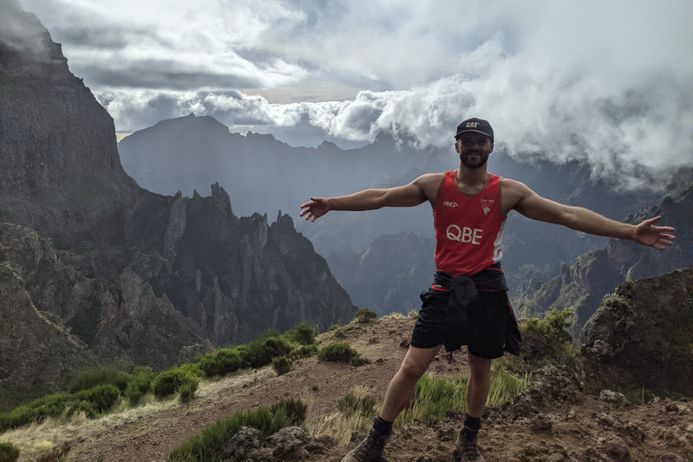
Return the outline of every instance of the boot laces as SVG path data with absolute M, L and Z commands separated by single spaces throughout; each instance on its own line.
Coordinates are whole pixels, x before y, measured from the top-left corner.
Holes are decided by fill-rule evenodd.
M 356 449 L 354 454 L 365 461 L 380 460 L 385 443 L 389 435 L 380 434 L 373 430 L 371 430 L 368 435 Z

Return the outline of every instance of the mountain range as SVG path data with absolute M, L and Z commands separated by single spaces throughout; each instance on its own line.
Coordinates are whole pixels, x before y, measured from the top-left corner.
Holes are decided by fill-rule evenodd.
M 333 323 L 350 319 L 356 309 L 345 290 L 336 282 L 325 260 L 315 252 L 311 243 L 297 232 L 290 217 L 280 213 L 272 223 L 264 213 L 242 218 L 233 213 L 229 196 L 221 186 L 212 184 L 210 197 L 165 196 L 142 189 L 121 168 L 112 119 L 81 80 L 72 75 L 60 48 L 35 16 L 24 11 L 16 0 L 3 0 L 0 21 L 0 278 L 0 408 L 64 386 L 78 369 L 95 365 L 166 367 L 218 345 L 250 340 L 266 329 L 287 329 L 305 320 L 323 330 Z
M 297 217 L 300 204 L 312 196 L 339 195 L 370 187 L 388 187 L 407 183 L 424 173 L 455 168 L 457 160 L 450 143 L 450 149 L 429 148 L 421 149 L 381 133 L 374 143 L 358 149 L 343 150 L 328 142 L 316 148 L 292 147 L 267 135 L 230 133 L 227 127 L 211 117 L 191 115 L 164 121 L 124 138 L 118 145 L 124 168 L 140 184 L 156 192 L 190 194 L 216 180 L 226 189 L 239 207 L 276 213 L 278 209 Z M 417 303 L 416 293 L 430 284 L 433 269 L 432 211 L 427 203 L 414 208 L 392 208 L 375 211 L 329 213 L 315 223 L 297 222 L 297 228 L 311 240 L 320 254 L 324 255 L 341 284 L 346 288 L 357 305 L 370 307 L 381 313 L 406 310 Z M 659 194 L 650 190 L 622 190 L 616 178 L 610 181 L 593 177 L 590 165 L 579 161 L 558 164 L 536 156 L 520 159 L 511 157 L 500 148 L 490 156 L 490 167 L 495 173 L 523 181 L 542 195 L 565 203 L 584 206 L 620 220 L 657 200 Z M 535 222 L 511 212 L 504 233 L 504 263 L 512 294 L 519 294 L 525 280 L 532 277 L 547 279 L 558 273 L 561 263 L 568 263 L 581 254 L 604 246 L 607 239 L 581 234 L 565 228 Z M 374 266 L 371 255 L 383 255 Z M 406 240 L 400 238 L 402 232 L 410 234 Z

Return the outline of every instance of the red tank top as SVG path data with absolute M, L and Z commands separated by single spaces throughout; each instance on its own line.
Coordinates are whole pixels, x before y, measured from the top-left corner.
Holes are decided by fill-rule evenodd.
M 500 261 L 502 256 L 501 242 L 503 225 L 506 217 L 501 214 L 501 177 L 492 174 L 485 188 L 479 194 L 467 195 L 459 192 L 456 185 L 456 170 L 446 171 L 439 189 L 433 209 L 436 243 L 435 259 L 437 270 L 453 275 L 467 275 L 476 273 Z

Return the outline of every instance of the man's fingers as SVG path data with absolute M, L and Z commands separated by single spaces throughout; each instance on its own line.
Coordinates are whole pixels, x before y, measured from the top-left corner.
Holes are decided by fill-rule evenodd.
M 643 223 L 645 223 L 649 225 L 656 223 L 661 217 L 661 215 L 657 216 L 646 220 L 645 219 Z
M 675 232 L 675 228 L 671 227 L 654 227 L 657 231 L 664 232 L 670 232 L 674 233 Z

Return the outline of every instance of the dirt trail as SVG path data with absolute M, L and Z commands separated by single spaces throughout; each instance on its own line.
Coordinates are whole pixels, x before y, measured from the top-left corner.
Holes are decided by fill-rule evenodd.
M 333 412 L 337 401 L 357 385 L 367 385 L 378 399 L 382 401 L 386 385 L 399 366 L 406 350 L 398 345 L 400 340 L 407 337 L 414 321 L 407 319 L 386 319 L 370 324 L 351 324 L 342 329 L 351 344 L 373 363 L 358 367 L 334 363 L 323 363 L 311 358 L 299 361 L 289 373 L 279 376 L 269 367 L 207 384 L 201 388 L 196 398 L 187 405 L 176 405 L 163 410 L 120 419 L 114 416 L 104 425 L 91 430 L 87 426 L 79 437 L 69 442 L 70 447 L 67 460 L 96 462 L 137 461 L 163 461 L 173 448 L 208 425 L 239 410 L 271 404 L 281 399 L 292 397 L 309 399 L 316 413 Z M 434 363 L 433 370 L 456 372 L 463 368 L 463 363 L 452 365 L 441 359 Z M 334 339 L 334 332 L 321 335 L 318 340 L 325 342 Z M 312 391 L 313 385 L 318 385 L 318 391 Z

